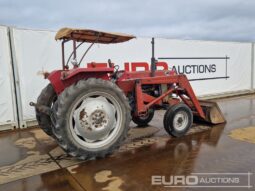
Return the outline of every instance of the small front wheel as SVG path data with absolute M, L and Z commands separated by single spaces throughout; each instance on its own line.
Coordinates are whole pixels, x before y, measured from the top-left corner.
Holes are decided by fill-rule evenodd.
M 182 103 L 169 107 L 164 116 L 164 127 L 165 129 L 168 133 L 169 134 L 175 137 L 180 137 L 184 135 L 189 129 L 192 125 L 193 121 L 193 115 L 191 109 L 186 105 Z

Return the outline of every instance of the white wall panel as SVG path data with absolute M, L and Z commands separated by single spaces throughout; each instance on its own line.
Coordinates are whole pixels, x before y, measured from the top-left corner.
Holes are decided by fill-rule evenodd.
M 33 101 L 35 102 L 41 90 L 47 85 L 48 81 L 43 79 L 43 77 L 40 73 L 43 71 L 50 71 L 58 68 L 60 61 L 61 56 L 60 51 L 60 45 L 54 39 L 54 33 L 47 31 L 38 31 L 19 29 L 13 28 L 13 42 L 15 54 L 17 69 L 18 67 L 19 85 L 21 98 L 22 114 L 22 119 L 25 120 L 35 119 L 34 111 L 33 107 L 29 106 L 29 102 Z
M 16 112 L 14 100 L 15 95 L 14 93 L 12 76 L 13 76 L 12 72 L 11 61 L 10 49 L 8 35 L 8 28 L 3 26 L 0 26 L 0 130 L 2 130 L 8 127 L 8 124 L 12 126 L 16 126 L 17 125 L 16 116 Z
M 252 48 L 251 53 L 252 51 L 251 60 L 251 66 L 253 71 L 251 73 L 251 77 L 253 81 L 251 89 L 252 88 L 254 91 L 255 87 L 255 43 L 252 43 Z
M 156 53 L 157 57 L 223 57 L 227 56 L 231 58 L 228 61 L 228 73 L 229 79 L 219 79 L 215 80 L 195 81 L 191 83 L 197 95 L 204 95 L 221 93 L 235 91 L 245 90 L 250 89 L 251 83 L 251 43 L 218 42 L 206 41 L 176 40 L 156 39 Z M 175 66 L 196 65 L 207 65 L 207 66 L 215 64 L 216 68 L 216 72 L 212 72 L 200 73 L 195 72 L 187 75 L 189 79 L 200 78 L 209 78 L 220 77 L 225 76 L 225 60 L 217 60 L 209 59 L 207 60 L 167 60 L 169 67 Z

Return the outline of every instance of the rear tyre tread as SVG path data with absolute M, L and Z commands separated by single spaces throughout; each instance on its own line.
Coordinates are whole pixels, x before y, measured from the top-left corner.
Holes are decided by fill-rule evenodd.
M 56 94 L 52 85 L 50 84 L 48 84 L 41 92 L 37 100 L 37 104 L 48 106 L 50 107 L 56 97 Z M 40 127 L 46 134 L 50 136 L 54 136 L 53 132 L 52 131 L 53 125 L 50 116 L 47 115 L 41 112 L 36 109 L 36 118 Z
M 57 112 L 55 113 L 56 123 L 54 133 L 57 139 L 56 139 L 60 146 L 70 155 L 77 158 L 83 160 L 99 158 L 103 158 L 107 155 L 111 154 L 114 150 L 118 149 L 125 139 L 129 130 L 129 125 L 131 118 L 130 112 L 131 110 L 128 100 L 123 91 L 115 84 L 109 81 L 94 78 L 90 78 L 86 80 L 81 80 L 65 89 L 59 96 L 57 103 Z M 66 117 L 66 113 L 68 112 L 69 107 L 72 103 L 77 95 L 86 89 L 97 88 L 97 87 L 101 88 L 102 87 L 113 90 L 118 97 L 122 102 L 125 112 L 124 119 L 125 117 L 125 126 L 123 131 L 116 142 L 108 148 L 104 150 L 100 151 L 88 151 L 81 148 L 83 147 L 79 147 L 75 140 L 70 139 L 71 132 L 67 130 L 66 126 L 69 121 Z

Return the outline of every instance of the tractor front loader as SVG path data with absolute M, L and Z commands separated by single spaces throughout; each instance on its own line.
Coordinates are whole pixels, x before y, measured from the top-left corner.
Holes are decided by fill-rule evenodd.
M 58 143 L 69 155 L 84 159 L 91 159 L 105 156 L 111 153 L 122 144 L 127 136 L 131 119 L 139 126 L 145 126 L 152 120 L 155 110 L 164 109 L 166 110 L 163 121 L 165 130 L 172 136 L 177 137 L 183 136 L 189 129 L 192 126 L 193 118 L 216 124 L 226 122 L 216 103 L 211 102 L 199 102 L 196 97 L 190 83 L 185 75 L 178 75 L 168 70 L 156 70 L 156 61 L 154 57 L 154 38 L 152 41 L 152 57 L 151 70 L 147 71 L 139 71 L 131 72 L 123 70 L 119 70 L 119 66 L 114 64 L 109 59 L 107 68 L 95 63 L 89 63 L 87 67 L 81 67 L 81 63 L 90 48 L 96 43 L 108 44 L 124 42 L 135 38 L 135 36 L 117 33 L 108 33 L 99 31 L 84 29 L 78 29 L 62 28 L 56 35 L 56 40 L 62 40 L 62 69 L 54 71 L 50 73 L 45 73 L 45 77 L 50 81 L 49 85 L 43 89 L 36 103 L 30 103 L 36 109 L 36 116 L 40 127 L 49 135 L 56 139 Z M 91 43 L 91 44 L 81 57 L 80 61 L 77 63 L 77 50 L 84 42 Z M 67 61 L 65 61 L 65 43 L 69 41 L 72 42 L 73 50 Z M 73 66 L 70 70 L 68 63 L 71 62 Z

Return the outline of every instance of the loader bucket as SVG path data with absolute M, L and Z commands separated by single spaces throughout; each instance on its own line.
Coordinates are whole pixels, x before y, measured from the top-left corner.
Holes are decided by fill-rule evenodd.
M 196 122 L 205 122 L 213 124 L 218 124 L 225 123 L 226 121 L 217 103 L 215 102 L 209 101 L 199 100 L 199 102 L 205 114 L 205 119 L 200 118 L 202 117 L 196 117 L 195 115 L 194 120 Z

